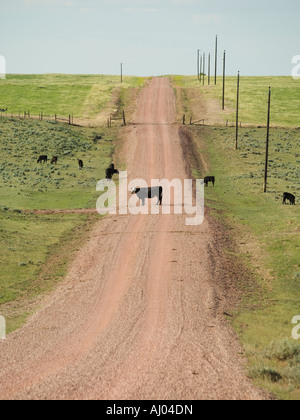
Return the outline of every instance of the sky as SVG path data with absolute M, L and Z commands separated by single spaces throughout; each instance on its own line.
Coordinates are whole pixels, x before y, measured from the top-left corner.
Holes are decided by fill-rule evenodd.
M 170 74 L 197 75 L 197 50 L 211 56 L 214 62 L 215 38 L 218 34 L 218 75 L 222 74 L 222 52 L 226 50 L 226 70 L 228 75 L 236 75 L 239 70 L 243 76 L 264 75 L 291 75 L 293 57 L 300 55 L 300 32 L 299 28 L 300 0 L 204 0 L 0 0 L 0 55 L 6 59 L 6 73 L 15 74 L 65 73 L 72 74 L 119 74 L 123 62 L 123 75 L 152 76 Z

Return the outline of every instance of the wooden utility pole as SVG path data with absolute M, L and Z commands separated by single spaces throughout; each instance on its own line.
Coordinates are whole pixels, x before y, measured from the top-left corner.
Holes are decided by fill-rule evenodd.
M 200 77 L 199 78 L 201 84 L 202 78 L 202 55 L 200 55 Z
M 239 121 L 239 99 L 240 81 L 240 72 L 238 72 L 237 89 L 237 102 L 236 119 L 236 144 L 235 148 L 238 149 L 238 139 Z
M 121 84 L 123 81 L 123 63 L 121 63 Z
M 208 85 L 210 85 L 210 74 L 211 60 L 211 55 L 209 52 L 208 65 Z
M 269 147 L 269 141 L 270 123 L 270 117 L 271 99 L 271 87 L 269 87 L 269 91 L 268 110 L 267 127 L 267 131 L 266 150 L 265 171 L 264 182 L 264 193 L 268 192 L 267 191 L 267 187 L 268 171 L 268 165 Z
M 217 83 L 217 62 L 218 46 L 218 35 L 216 35 L 215 51 L 215 86 Z
M 226 51 L 224 51 L 223 62 L 223 94 L 222 105 L 222 109 L 225 110 L 225 80 L 226 64 Z
M 200 79 L 200 51 L 198 48 L 197 55 L 197 77 L 199 81 Z
M 205 53 L 203 53 L 203 86 L 205 83 Z

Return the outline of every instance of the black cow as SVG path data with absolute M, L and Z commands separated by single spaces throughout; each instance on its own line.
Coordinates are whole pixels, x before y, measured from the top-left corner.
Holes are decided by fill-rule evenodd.
M 114 164 L 111 164 L 109 168 L 107 168 L 105 172 L 106 174 L 106 179 L 107 179 L 111 180 L 114 174 L 119 174 L 119 171 L 115 169 L 115 168 Z
M 40 162 L 47 163 L 48 159 L 47 155 L 42 155 L 38 158 L 37 163 L 42 163 Z
M 160 187 L 140 188 L 132 188 L 131 190 L 131 194 L 137 194 L 138 198 L 142 201 L 142 205 L 146 204 L 145 203 L 146 198 L 151 199 L 156 196 L 158 199 L 157 205 L 162 205 L 163 191 L 163 189 L 160 185 Z
M 54 156 L 51 161 L 52 166 L 53 164 L 57 164 L 58 160 L 57 156 Z
M 295 205 L 295 196 L 292 194 L 285 192 L 283 195 L 283 204 L 286 204 L 287 199 L 290 203 L 290 205 Z
M 209 182 L 213 182 L 212 183 L 214 187 L 215 181 L 215 177 L 213 176 L 208 176 L 204 178 L 204 182 L 207 188 Z
M 82 169 L 84 165 L 82 160 L 78 159 L 79 170 L 80 169 Z

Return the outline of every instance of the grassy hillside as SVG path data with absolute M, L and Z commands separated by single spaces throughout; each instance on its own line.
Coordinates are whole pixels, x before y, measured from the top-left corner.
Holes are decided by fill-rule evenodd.
M 118 124 L 109 129 L 103 125 L 93 129 L 73 126 L 56 122 L 9 118 L 0 118 L 0 269 L 1 273 L 0 286 L 0 314 L 6 318 L 8 333 L 19 327 L 30 313 L 34 311 L 39 303 L 39 296 L 52 289 L 64 276 L 69 262 L 95 221 L 100 219 L 98 214 L 40 214 L 33 210 L 66 209 L 95 209 L 97 200 L 96 183 L 105 176 L 105 170 L 112 161 L 112 157 L 118 142 L 120 125 Z M 67 115 L 72 111 L 77 118 L 91 119 L 100 112 L 109 116 L 114 109 L 128 106 L 130 92 L 143 84 L 144 78 L 124 78 L 124 83 L 120 84 L 118 76 L 79 76 L 57 75 L 16 76 L 8 75 L 6 80 L 0 81 L 0 108 L 8 108 L 8 113 L 16 113 L 30 110 L 32 115 L 38 115 L 41 110 L 47 115 Z M 38 164 L 37 159 L 42 154 L 48 155 L 49 160 L 47 164 Z M 58 156 L 58 165 L 50 165 L 52 156 Z M 84 170 L 79 170 L 77 159 L 82 159 L 84 163 Z
M 91 118 L 95 116 L 108 106 L 112 107 L 114 104 L 110 103 L 114 94 L 118 95 L 120 90 L 126 90 L 130 88 L 142 86 L 144 78 L 132 77 L 124 77 L 122 85 L 119 76 L 91 75 L 73 75 L 47 74 L 45 75 L 7 75 L 6 80 L 0 80 L 0 108 L 8 108 L 8 114 L 24 115 L 24 111 L 30 111 L 31 115 L 39 115 L 42 111 L 45 116 L 50 116 L 57 115 L 66 117 L 73 114 L 74 118 Z
M 105 170 L 111 162 L 118 135 L 118 128 L 105 128 L 93 129 L 74 127 L 59 123 L 4 119 L 0 124 L 0 189 L 1 193 L 0 206 L 0 268 L 1 272 L 0 291 L 0 313 L 7 319 L 8 333 L 21 325 L 28 314 L 35 309 L 36 300 L 40 294 L 53 288 L 66 272 L 67 264 L 82 238 L 98 215 L 73 214 L 52 214 L 48 215 L 38 214 L 32 210 L 49 209 L 95 209 L 97 200 L 96 183 L 105 176 Z M 47 154 L 50 159 L 54 155 L 58 156 L 58 165 L 38 164 L 37 159 L 40 154 Z M 77 158 L 84 159 L 84 170 L 79 170 Z
M 0 174 L 1 204 L 10 207 L 20 209 L 68 209 L 94 207 L 96 198 L 95 185 L 105 174 L 105 170 L 111 162 L 113 151 L 113 141 L 116 134 L 115 130 L 102 129 L 92 130 L 85 128 L 72 127 L 67 125 L 53 122 L 42 122 L 30 120 L 10 120 L 4 119 L 0 125 Z M 54 156 L 58 156 L 58 163 L 54 165 L 41 163 L 37 165 L 37 160 L 40 155 L 48 155 L 49 161 Z M 84 169 L 79 171 L 77 159 L 82 159 L 84 163 Z
M 0 314 L 6 318 L 7 324 L 7 334 L 20 327 L 27 317 L 34 312 L 39 305 L 39 299 L 40 295 L 51 290 L 64 277 L 69 262 L 77 248 L 80 239 L 81 243 L 83 235 L 87 233 L 93 220 L 92 216 L 68 214 L 58 215 L 46 215 L 26 214 L 16 210 L 7 210 L 1 206 L 0 211 L 0 268 L 1 272 L 0 289 Z
M 268 91 L 270 86 L 272 89 L 271 118 L 271 125 L 282 127 L 300 127 L 300 116 L 299 112 L 300 94 L 300 80 L 295 80 L 291 77 L 243 77 L 241 74 L 240 81 L 240 116 L 239 121 L 245 125 L 249 124 L 256 125 L 266 125 L 267 119 L 267 113 Z M 188 109 L 193 112 L 195 117 L 202 118 L 203 111 L 203 107 L 213 99 L 217 101 L 220 118 L 224 126 L 227 120 L 231 123 L 235 123 L 236 119 L 237 77 L 226 77 L 225 90 L 225 112 L 221 111 L 223 84 L 222 78 L 218 77 L 216 86 L 211 82 L 211 86 L 207 86 L 207 79 L 205 87 L 200 84 L 196 77 L 174 76 L 173 79 L 176 86 L 184 88 L 188 95 L 190 104 L 192 108 Z M 201 95 L 201 107 L 199 107 L 199 95 Z M 214 116 L 210 115 L 208 120 Z
M 300 196 L 300 130 L 291 128 L 271 129 L 268 192 L 263 194 L 264 160 L 266 136 L 266 129 L 254 127 L 240 129 L 239 149 L 234 151 L 235 139 L 235 128 L 190 126 L 196 146 L 209 166 L 209 174 L 215 175 L 217 180 L 215 188 L 210 187 L 206 189 L 206 203 L 228 229 L 228 234 L 235 242 L 237 248 L 224 250 L 232 257 L 246 267 L 247 276 L 239 274 L 235 280 L 241 295 L 241 300 L 238 306 L 232 310 L 234 327 L 240 337 L 249 361 L 249 374 L 257 384 L 270 390 L 282 399 L 300 399 L 300 374 L 299 369 L 300 343 L 292 338 L 292 318 L 300 313 L 299 303 L 300 293 L 300 270 L 299 259 L 300 237 L 299 232 L 300 218 L 299 214 Z M 273 122 L 276 117 L 278 125 L 286 124 L 293 126 L 297 126 L 297 116 L 288 113 L 288 101 L 273 103 Z M 179 89 L 184 89 L 185 105 L 188 112 L 195 112 L 195 88 L 191 87 L 191 78 L 184 86 L 184 79 L 180 79 Z M 244 104 L 248 121 L 258 121 L 258 115 L 265 114 L 266 101 L 262 97 L 260 106 L 256 110 L 251 100 L 248 107 Z M 258 95 L 269 85 L 269 81 L 260 78 L 248 81 L 248 88 Z M 282 194 L 286 191 L 296 194 L 296 206 L 282 206 Z M 216 92 L 203 92 L 203 88 L 195 87 L 203 97 L 203 102 L 210 100 L 214 101 Z M 285 97 L 285 87 L 278 84 L 277 89 Z M 198 177 L 208 175 L 202 168 L 198 168 Z M 202 96 L 199 96 L 200 106 L 205 107 L 202 103 Z M 288 92 L 292 92 L 292 88 L 287 88 Z
M 240 277 L 236 282 L 243 294 L 241 305 L 236 309 L 233 325 L 241 338 L 250 361 L 250 374 L 259 384 L 268 388 L 282 398 L 300 398 L 300 375 L 299 366 L 300 344 L 293 340 L 291 336 L 293 326 L 291 322 L 294 316 L 299 315 L 300 279 L 299 251 L 300 247 L 299 222 L 299 199 L 300 195 L 299 174 L 299 156 L 295 156 L 299 141 L 299 132 L 292 130 L 275 130 L 271 132 L 272 141 L 269 184 L 267 194 L 263 194 L 263 185 L 264 163 L 262 158 L 265 144 L 265 130 L 253 130 L 243 129 L 241 133 L 241 146 L 238 152 L 232 150 L 232 140 L 234 136 L 234 129 L 205 129 L 198 133 L 199 138 L 207 144 L 207 153 L 210 158 L 211 169 L 218 181 L 215 189 L 206 190 L 206 202 L 227 225 L 234 228 L 239 249 L 236 256 L 247 267 L 253 278 L 252 283 Z M 282 206 L 282 194 L 285 190 L 295 194 L 299 198 L 296 206 Z

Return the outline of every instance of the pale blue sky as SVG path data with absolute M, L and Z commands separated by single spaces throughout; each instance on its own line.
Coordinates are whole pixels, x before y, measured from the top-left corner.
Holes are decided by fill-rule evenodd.
M 290 75 L 293 66 L 291 62 L 293 56 L 300 55 L 300 33 L 299 29 L 300 7 L 300 0 L 288 0 L 279 2 L 275 0 L 153 0 L 0 0 L 0 55 L 6 57 L 7 73 L 64 73 L 119 74 L 120 62 L 124 62 L 124 74 L 132 75 L 195 74 L 197 48 L 214 57 L 215 34 L 219 36 L 219 75 L 222 69 L 222 53 L 225 48 L 227 52 L 227 73 L 234 75 L 239 71 L 244 75 Z

